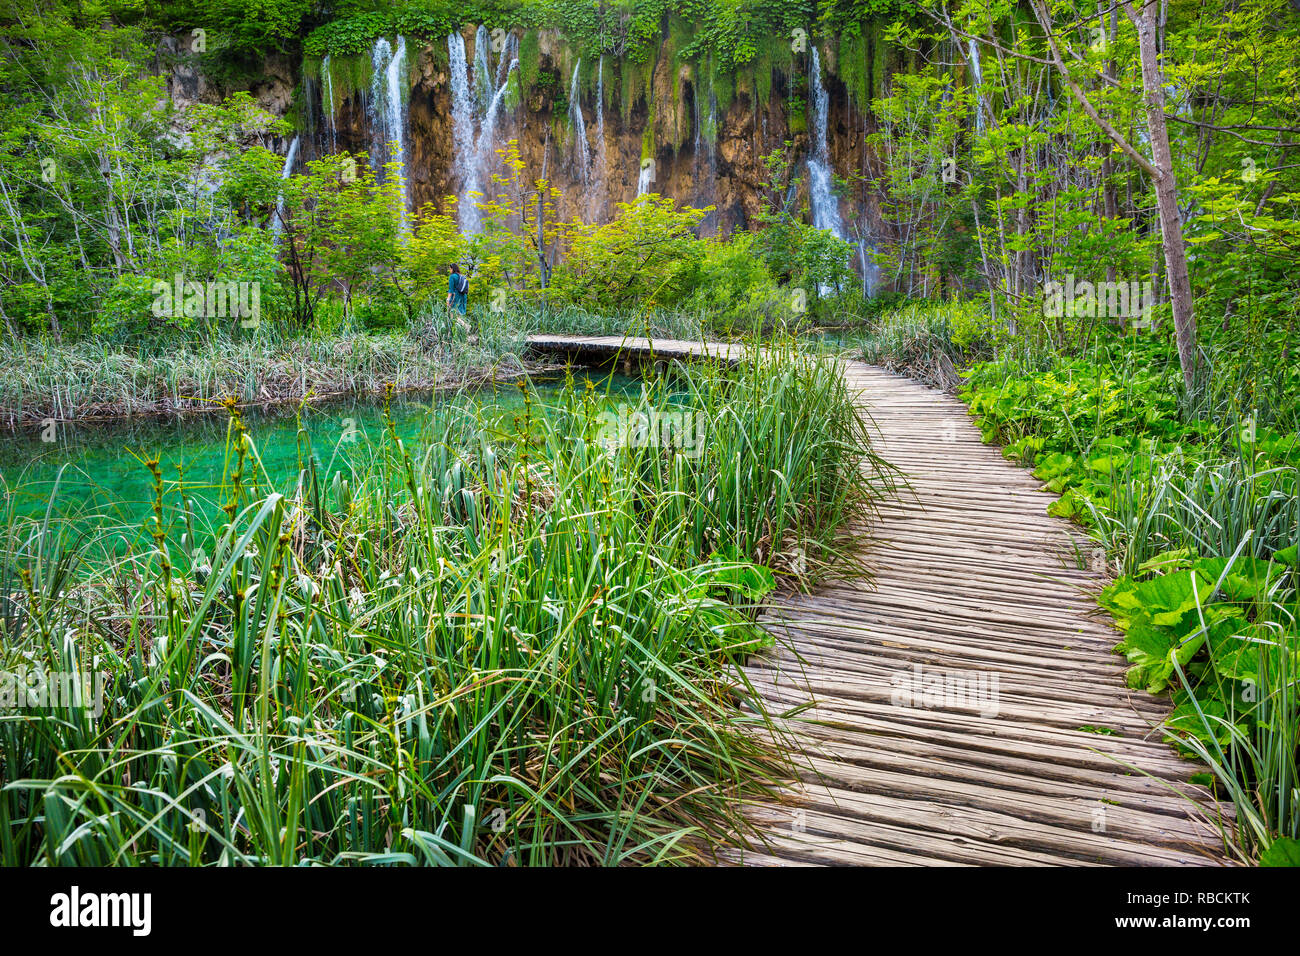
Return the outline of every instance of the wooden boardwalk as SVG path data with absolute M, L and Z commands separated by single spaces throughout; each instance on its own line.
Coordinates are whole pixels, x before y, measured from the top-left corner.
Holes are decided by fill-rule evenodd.
M 1178 758 L 1153 729 L 1168 711 L 1168 702 L 1124 687 L 1124 660 L 1112 650 L 1119 636 L 1095 606 L 1099 575 L 1077 569 L 1076 547 L 1088 555 L 1088 538 L 1045 512 L 1050 499 L 1031 476 L 982 443 L 961 401 L 861 362 L 845 364 L 845 376 L 873 421 L 874 448 L 905 475 L 910 487 L 858 535 L 873 576 L 870 582 L 840 582 L 778 601 L 763 622 L 778 638 L 775 651 L 751 662 L 748 671 L 775 714 L 813 702 L 785 725 L 801 749 L 802 784 L 782 803 L 751 807 L 764 845 L 727 855 L 732 861 L 762 865 L 1212 865 L 1226 862 L 1215 804 L 1187 779 L 1199 766 Z M 602 353 L 647 354 L 651 345 L 645 339 L 535 337 L 534 348 L 587 360 Z M 652 345 L 656 358 L 735 354 L 736 347 L 658 340 Z

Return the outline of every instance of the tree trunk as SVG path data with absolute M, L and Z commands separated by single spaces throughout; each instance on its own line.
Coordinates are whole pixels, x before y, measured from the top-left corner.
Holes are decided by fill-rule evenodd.
M 1138 14 L 1128 3 L 1124 6 L 1138 33 L 1147 120 L 1154 163 L 1158 174 L 1153 178 L 1162 233 L 1162 245 L 1180 363 L 1186 387 L 1191 388 L 1197 363 L 1196 325 L 1178 202 L 1178 192 L 1164 112 L 1164 97 L 1158 45 L 1158 6 L 1153 2 L 1148 2 Z
M 1160 14 L 1157 0 L 1145 0 L 1139 16 L 1128 0 L 1122 0 L 1122 6 L 1138 34 L 1148 132 L 1152 150 L 1152 160 L 1148 160 L 1098 112 L 1066 67 L 1054 33 L 1049 11 L 1042 0 L 1031 0 L 1031 6 L 1042 28 L 1056 67 L 1067 87 L 1085 112 L 1117 146 L 1139 166 L 1152 182 L 1156 194 L 1168 291 L 1173 313 L 1179 358 L 1186 388 L 1192 386 L 1197 363 L 1196 332 L 1192 295 L 1177 199 L 1178 193 L 1164 113 L 1164 100 L 1159 48 Z

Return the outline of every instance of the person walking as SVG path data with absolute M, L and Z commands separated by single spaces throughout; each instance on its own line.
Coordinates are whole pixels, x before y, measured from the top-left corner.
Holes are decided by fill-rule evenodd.
M 464 316 L 467 311 L 467 303 L 469 288 L 469 282 L 467 277 L 461 274 L 457 264 L 450 264 L 450 269 L 447 300 L 447 308 L 457 310 Z

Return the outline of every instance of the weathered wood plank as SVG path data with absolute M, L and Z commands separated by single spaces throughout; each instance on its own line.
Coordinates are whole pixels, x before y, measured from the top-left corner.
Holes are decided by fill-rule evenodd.
M 897 500 L 881 502 L 872 524 L 852 526 L 869 578 L 829 582 L 810 595 L 785 594 L 761 618 L 779 645 L 746 667 L 748 677 L 773 714 L 800 712 L 783 723 L 787 739 L 796 744 L 802 781 L 778 802 L 745 809 L 761 835 L 756 847 L 722 852 L 721 862 L 771 866 L 838 865 L 1200 865 L 1228 863 L 1220 836 L 1232 815 L 1187 781 L 1198 765 L 1181 759 L 1162 741 L 1158 726 L 1169 704 L 1124 686 L 1124 661 L 1111 651 L 1119 636 L 1096 609 L 1094 594 L 1105 578 L 1087 565 L 1092 546 L 1084 532 L 1046 514 L 1051 497 L 1032 476 L 983 443 L 959 401 L 883 370 L 849 362 L 843 369 L 873 436 L 875 450 L 899 470 L 905 483 Z M 739 345 L 628 338 L 536 336 L 533 347 L 575 356 L 737 360 L 744 352 Z M 936 700 L 895 694 L 927 674 L 977 683 L 943 684 Z M 999 677 L 995 705 L 962 695 L 961 687 L 991 689 L 990 675 Z

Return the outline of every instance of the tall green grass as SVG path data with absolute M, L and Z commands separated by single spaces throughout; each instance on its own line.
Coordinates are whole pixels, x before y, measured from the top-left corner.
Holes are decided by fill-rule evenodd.
M 972 361 L 990 357 L 994 342 L 999 338 L 981 305 L 969 302 L 930 303 L 923 302 L 906 305 L 884 315 L 859 343 L 858 356 L 864 361 L 915 379 L 931 387 L 954 392 L 961 382 L 960 370 Z
M 65 345 L 25 340 L 0 346 L 0 420 L 9 425 L 38 422 L 47 418 L 65 420 L 145 414 L 184 408 L 210 408 L 230 395 L 242 403 L 297 402 L 309 395 L 376 393 L 389 383 L 400 389 L 430 389 L 457 385 L 492 372 L 522 370 L 523 337 L 492 329 L 480 345 L 461 338 L 443 343 L 428 322 L 403 331 L 367 332 L 346 329 L 330 334 L 292 335 L 269 323 L 248 334 L 225 334 L 209 337 L 178 333 L 162 335 L 146 345 L 89 340 Z
M 532 305 L 514 307 L 495 314 L 498 319 L 523 335 L 538 333 L 584 335 L 612 335 L 647 336 L 699 342 L 705 336 L 706 316 L 702 313 L 679 309 L 641 308 L 618 311 L 595 312 L 573 305 L 545 307 Z
M 1190 674 L 1176 655 L 1172 657 L 1182 686 L 1191 689 L 1182 695 L 1179 743 L 1211 767 L 1215 792 L 1232 803 L 1235 811 L 1234 843 L 1243 859 L 1269 861 L 1274 852 L 1293 863 L 1300 842 L 1300 746 L 1296 745 L 1300 719 L 1300 630 L 1297 626 L 1300 602 L 1295 569 L 1271 579 L 1250 602 L 1251 623 L 1230 644 L 1216 648 L 1210 641 L 1210 667 L 1202 674 Z M 1232 662 L 1216 659 L 1242 655 L 1237 643 L 1245 644 L 1254 669 L 1235 675 Z M 1196 607 L 1202 629 L 1209 629 L 1223 606 L 1208 602 Z M 1251 574 L 1238 564 L 1243 548 L 1239 548 L 1222 571 L 1220 586 L 1232 573 Z
M 708 365 L 679 369 L 675 385 L 647 384 L 642 407 L 699 409 L 707 423 L 702 455 L 668 447 L 605 447 L 596 395 L 571 387 L 557 409 L 527 403 L 511 434 L 494 434 L 470 414 L 448 418 L 436 441 L 410 448 L 392 435 L 367 468 L 323 481 L 308 456 L 295 492 L 285 495 L 259 489 L 255 447 L 232 417 L 228 471 L 219 488 L 229 521 L 210 542 L 155 531 L 148 545 L 108 568 L 79 565 L 82 542 L 10 514 L 2 533 L 3 669 L 96 670 L 111 679 L 102 716 L 76 706 L 47 707 L 0 716 L 0 858 L 6 865 L 421 864 L 608 864 L 700 861 L 719 843 L 749 839 L 741 802 L 763 797 L 790 772 L 768 715 L 737 665 L 770 639 L 753 622 L 753 606 L 772 585 L 772 567 L 790 579 L 831 569 L 839 531 L 888 488 L 840 376 L 834 367 L 787 353 L 756 357 L 732 372 Z M 154 475 L 157 515 L 185 506 L 171 484 Z

